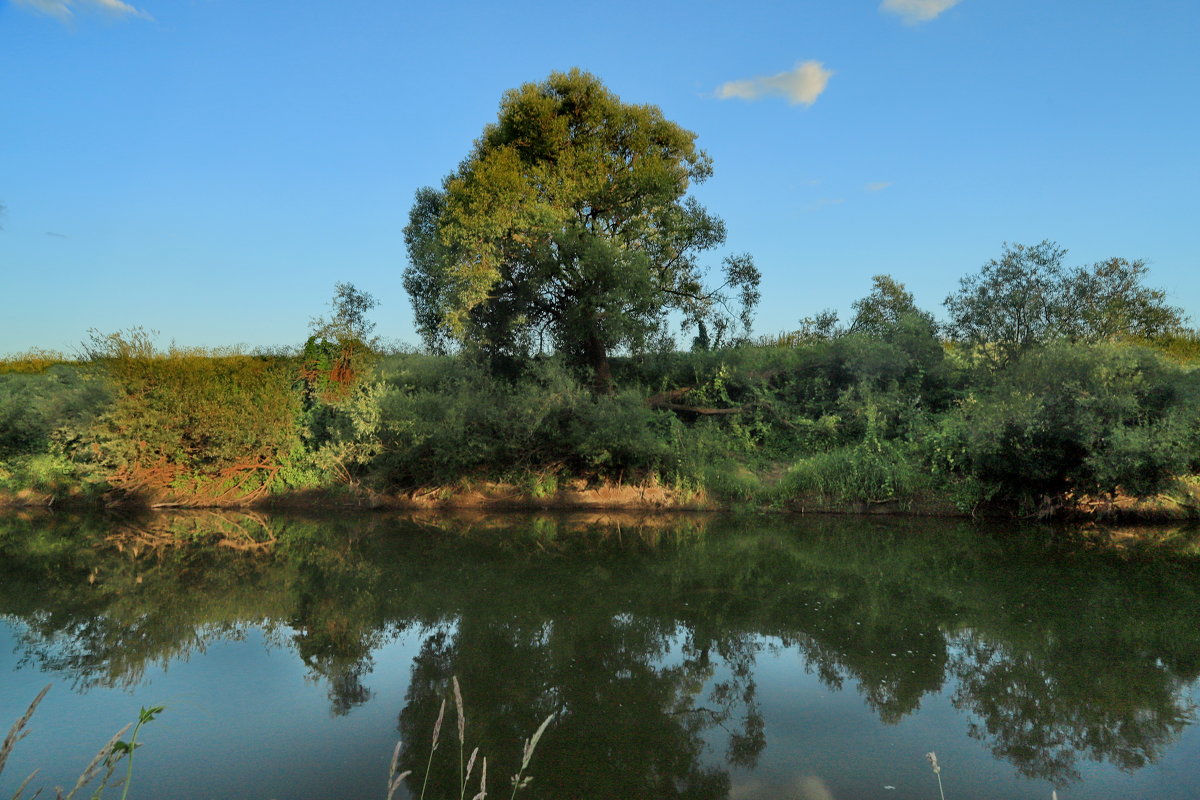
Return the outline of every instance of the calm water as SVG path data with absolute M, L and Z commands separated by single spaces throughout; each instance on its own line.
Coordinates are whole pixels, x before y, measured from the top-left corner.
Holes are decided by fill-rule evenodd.
M 1192 798 L 1200 796 L 1200 734 L 1194 724 L 1200 663 L 1200 558 L 1181 536 L 1170 547 L 1113 549 L 1063 533 L 942 522 L 836 518 L 693 519 L 655 525 L 532 517 L 407 521 L 376 515 L 331 520 L 203 513 L 110 521 L 46 516 L 0 520 L 0 727 L 8 727 L 45 683 L 54 685 L 0 779 L 0 796 L 7 798 L 30 770 L 43 769 L 35 785 L 70 784 L 101 744 L 145 704 L 169 708 L 142 732 L 132 798 L 383 798 L 392 748 L 402 740 L 401 764 L 417 774 L 397 795 L 419 796 L 438 708 L 457 675 L 465 699 L 467 744 L 488 757 L 490 797 L 508 797 L 523 741 L 548 714 L 556 715 L 533 757 L 527 798 L 794 798 L 798 800 L 938 798 L 937 781 L 923 755 L 938 752 L 947 799 L 1008 798 Z M 458 798 L 458 744 L 451 704 L 425 796 Z

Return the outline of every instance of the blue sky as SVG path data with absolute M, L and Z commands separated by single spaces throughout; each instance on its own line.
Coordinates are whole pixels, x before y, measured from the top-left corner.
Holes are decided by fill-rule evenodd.
M 406 261 L 402 233 L 415 189 L 436 183 L 466 155 L 505 90 L 575 66 L 593 72 L 626 101 L 660 105 L 667 117 L 694 131 L 715 163 L 715 175 L 694 194 L 729 226 L 728 252 L 752 252 L 764 277 L 756 333 L 775 333 L 828 306 L 845 312 L 878 273 L 891 273 L 940 316 L 944 297 L 1010 242 L 1058 241 L 1072 266 L 1114 256 L 1147 259 L 1151 284 L 1168 290 L 1172 302 L 1200 318 L 1200 156 L 1200 4 L 1193 0 L 840 0 L 707 4 L 694 2 L 516 3 L 210 0 L 0 0 L 0 223 L 0 354 L 36 346 L 71 350 L 91 327 L 107 332 L 140 324 L 184 345 L 294 345 L 303 341 L 310 317 L 325 312 L 335 281 L 350 281 L 379 298 L 378 334 L 415 343 L 411 312 L 400 280 Z

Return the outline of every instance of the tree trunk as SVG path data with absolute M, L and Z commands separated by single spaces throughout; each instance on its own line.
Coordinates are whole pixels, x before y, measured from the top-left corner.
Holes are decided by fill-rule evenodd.
M 586 339 L 584 345 L 584 352 L 587 363 L 592 371 L 593 390 L 595 394 L 602 395 L 613 394 L 611 371 L 606 346 L 594 333 Z

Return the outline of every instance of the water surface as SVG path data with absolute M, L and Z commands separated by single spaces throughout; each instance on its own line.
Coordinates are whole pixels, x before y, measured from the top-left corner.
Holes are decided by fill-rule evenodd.
M 397 795 L 419 795 L 439 707 L 457 676 L 464 696 L 467 747 L 488 756 L 489 797 L 509 797 L 524 738 L 554 715 L 529 767 L 534 781 L 517 796 L 532 798 L 797 798 L 811 800 L 938 798 L 938 786 L 924 753 L 937 751 L 947 798 L 1130 798 L 1193 798 L 1200 790 L 1200 738 L 1193 723 L 1200 666 L 1200 561 L 1180 534 L 1172 546 L 1111 548 L 1092 534 L 949 522 L 816 517 L 693 518 L 658 522 L 547 517 L 403 520 L 375 514 L 327 519 L 198 513 L 111 520 L 32 515 L 0 521 L 0 727 L 16 719 L 43 684 L 54 685 L 0 779 L 0 797 L 40 766 L 39 785 L 70 784 L 101 744 L 145 704 L 169 707 L 142 734 L 132 798 L 384 798 L 387 768 L 397 740 L 402 768 L 416 771 Z M 451 701 L 425 796 L 459 797 L 457 723 Z

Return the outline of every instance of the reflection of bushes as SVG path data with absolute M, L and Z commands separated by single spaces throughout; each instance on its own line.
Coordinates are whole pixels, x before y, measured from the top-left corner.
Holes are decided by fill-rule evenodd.
M 995 757 L 1011 762 L 1027 777 L 1049 780 L 1060 786 L 1080 779 L 1076 764 L 1081 756 L 1111 763 L 1129 773 L 1158 761 L 1195 717 L 1188 683 L 1141 659 L 1122 661 L 1118 672 L 1105 652 L 1100 663 L 1063 665 L 1054 658 L 1080 658 L 1083 654 L 1057 647 L 1052 655 L 990 642 L 974 635 L 960 639 L 951 669 L 958 684 L 953 700 L 955 706 L 975 715 L 968 730 L 971 736 L 988 742 Z M 1138 697 L 1138 709 L 1132 714 L 1126 705 L 1131 692 Z
M 121 533 L 102 521 L 52 516 L 7 519 L 0 528 L 0 612 L 18 621 L 19 657 L 84 685 L 135 685 L 148 665 L 186 657 L 212 640 L 241 637 L 262 624 L 328 688 L 331 708 L 341 714 L 370 698 L 374 652 L 402 631 L 423 631 L 402 732 L 426 737 L 451 675 L 457 674 L 477 709 L 479 744 L 501 758 L 550 711 L 564 712 L 538 773 L 566 796 L 589 752 L 611 752 L 627 774 L 603 777 L 613 797 L 670 795 L 670 774 L 701 795 L 724 778 L 698 766 L 703 731 L 724 725 L 730 761 L 749 764 L 766 741 L 755 691 L 755 659 L 774 641 L 797 647 L 814 673 L 831 686 L 855 688 L 884 723 L 899 722 L 952 678 L 956 706 L 971 715 L 975 734 L 1024 773 L 1069 781 L 1084 757 L 1130 769 L 1157 759 L 1175 739 L 1192 712 L 1186 690 L 1200 675 L 1200 580 L 1192 557 L 1048 545 L 1045 537 L 945 523 L 828 520 L 805 525 L 779 520 L 680 519 L 675 526 L 626 523 L 619 528 L 542 514 L 533 522 L 463 519 L 440 528 L 398 522 L 383 515 L 330 520 L 194 513 L 129 520 Z M 211 546 L 215 540 L 245 537 L 276 542 L 260 552 Z M 657 743 L 629 753 L 630 741 Z M 417 748 L 406 765 L 429 755 Z

